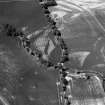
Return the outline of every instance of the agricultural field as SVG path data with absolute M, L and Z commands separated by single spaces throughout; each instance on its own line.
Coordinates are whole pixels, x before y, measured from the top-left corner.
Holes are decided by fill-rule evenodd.
M 58 101 L 57 92 L 56 82 L 58 78 L 58 72 L 53 69 L 48 69 L 44 66 L 40 66 L 35 58 L 27 53 L 27 52 L 20 43 L 18 38 L 11 37 L 7 36 L 4 30 L 3 31 L 1 26 L 0 37 L 0 105 L 58 105 Z M 76 18 L 71 19 L 71 14 L 67 14 L 64 18 L 65 20 L 63 24 L 63 29 L 61 30 L 62 36 L 67 46 L 70 60 L 64 64 L 72 70 L 76 70 L 86 72 L 101 73 L 105 77 L 105 36 L 105 23 L 104 25 L 105 19 L 104 20 L 105 15 L 103 11 L 97 9 L 93 10 L 94 16 L 90 14 L 85 14 L 85 12 L 78 14 Z M 50 32 L 43 27 L 48 27 L 48 22 L 42 10 L 37 1 L 32 0 L 20 1 L 11 0 L 11 1 L 4 0 L 5 2 L 0 1 L 0 26 L 3 24 L 10 24 L 17 28 L 17 30 L 25 31 L 27 36 L 27 34 L 35 33 L 33 32 L 38 33 L 38 38 L 39 38 L 35 44 L 43 51 L 41 44 L 43 44 L 47 40 L 42 37 L 40 38 L 39 36 L 44 33 L 46 37 L 48 34 L 49 42 L 46 48 L 50 53 L 50 59 L 53 63 L 58 62 L 61 56 L 61 50 L 59 46 L 55 47 L 53 33 Z M 80 95 L 82 96 L 86 95 L 88 90 L 89 89 L 85 90 L 86 85 L 91 84 L 95 84 L 95 80 L 99 82 L 96 77 L 92 77 L 90 81 L 84 82 L 86 81 L 81 82 L 81 80 L 74 80 L 74 86 L 72 91 L 75 97 L 77 94 L 77 99 Z M 48 45 L 50 42 L 52 49 L 48 49 L 49 47 Z M 84 93 L 80 91 L 82 86 L 83 88 Z M 91 94 L 88 95 L 92 97 Z M 76 89 L 77 91 L 73 90 Z M 98 94 L 98 93 L 93 96 Z
M 14 38 L 8 37 L 6 36 L 5 32 L 0 32 L 0 105 L 55 105 L 58 103 L 57 100 L 57 93 L 56 86 L 57 72 L 55 71 L 46 71 L 46 68 L 38 66 L 36 60 L 26 52 L 24 48 L 19 44 L 19 40 Z M 24 27 L 28 27 L 28 31 L 29 33 L 34 31 L 39 30 L 48 25 L 48 23 L 37 1 L 29 0 L 31 1 L 22 1 L 4 2 L 0 2 L 0 24 L 7 24 L 5 23 L 11 24 L 17 28 L 19 30 L 23 28 Z

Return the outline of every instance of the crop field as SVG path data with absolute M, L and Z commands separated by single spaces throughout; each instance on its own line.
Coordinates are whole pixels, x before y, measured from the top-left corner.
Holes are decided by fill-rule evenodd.
M 58 76 L 58 71 L 52 70 L 54 69 L 49 70 L 48 71 L 46 67 L 38 65 L 36 59 L 29 55 L 26 51 L 19 43 L 19 39 L 13 38 L 15 37 L 10 37 L 6 35 L 5 31 L 1 32 L 0 30 L 0 101 L 0 105 L 58 105 L 58 101 L 56 83 Z M 105 70 L 104 72 L 105 66 L 105 32 L 100 26 L 94 19 L 94 17 L 82 14 L 73 20 L 71 21 L 69 17 L 69 13 L 65 20 L 69 22 L 68 23 L 64 23 L 64 30 L 61 30 L 61 33 L 63 33 L 63 38 L 67 45 L 70 59 L 70 62 L 67 62 L 65 65 L 73 70 L 76 69 L 87 72 L 89 71 L 102 73 L 105 77 Z M 25 0 L 27 1 L 22 0 L 18 1 L 14 0 L 9 1 L 5 0 L 3 2 L 0 0 L 0 24 L 10 24 L 16 27 L 18 31 L 23 29 L 21 28 L 27 27 L 27 31 L 30 33 L 39 30 L 43 29 L 43 27 L 47 27 L 48 23 L 46 17 L 45 17 L 43 12 L 37 1 L 33 0 Z M 102 26 L 104 28 L 105 28 L 105 24 L 104 23 L 105 21 L 104 16 L 105 18 L 104 12 L 97 10 L 96 12 L 95 10 L 95 15 L 98 20 Z M 61 52 L 59 48 L 56 48 L 52 54 L 51 53 L 50 59 L 54 62 L 59 59 L 60 55 Z M 75 88 L 76 87 L 80 85 L 76 82 L 75 81 L 76 84 Z M 73 90 L 76 95 L 77 93 Z M 1 104 L 1 103 L 5 103 L 6 104 Z M 79 86 L 78 88 L 79 91 Z
M 104 15 L 104 11 L 98 12 L 101 10 L 96 10 L 95 12 L 95 16 L 103 28 L 103 30 L 100 26 L 94 19 L 91 15 L 87 15 L 86 17 L 85 13 L 80 15 L 69 23 L 64 23 L 64 30 L 61 30 L 64 36 L 64 39 L 69 49 L 70 57 L 73 58 L 71 61 L 73 60 L 72 64 L 70 61 L 70 65 L 73 65 L 74 68 L 85 69 L 93 69 L 94 67 L 94 70 L 100 69 L 101 72 L 101 66 L 103 70 L 104 68 L 104 51 L 105 39 L 104 34 L 105 36 L 105 31 L 104 20 L 105 22 Z M 89 54 L 86 58 L 82 67 L 80 67 L 80 61 L 79 59 L 86 57 L 81 56 L 86 52 L 90 53 Z M 74 55 L 72 54 L 75 53 L 77 52 L 78 54 Z M 66 18 L 67 20 L 70 19 L 66 17 Z M 76 68 L 76 64 L 77 62 L 77 66 Z M 79 53 L 78 52 L 81 52 L 81 54 Z M 75 61 L 74 59 L 75 57 Z M 74 57 L 71 57 L 72 56 Z
M 55 71 L 46 71 L 46 68 L 40 67 L 37 65 L 36 60 L 31 57 L 33 56 L 28 55 L 26 51 L 25 51 L 23 47 L 19 46 L 18 39 L 11 38 L 6 36 L 5 32 L 1 32 L 0 35 L 0 97 L 1 101 L 7 105 L 55 105 L 58 103 L 57 100 L 56 80 L 57 76 L 56 77 L 57 72 Z M 46 19 L 37 1 L 30 0 L 31 1 L 22 1 L 4 2 L 0 2 L 0 24 L 4 24 L 8 23 L 13 25 L 18 28 L 16 29 L 20 29 L 23 27 L 27 27 L 28 25 L 28 32 L 32 32 L 41 29 L 47 25 L 48 24 Z

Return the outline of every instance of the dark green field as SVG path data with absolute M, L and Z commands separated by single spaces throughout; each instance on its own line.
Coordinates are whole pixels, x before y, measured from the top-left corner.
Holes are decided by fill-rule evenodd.
M 1 32 L 0 35 L 0 96 L 4 101 L 5 103 L 9 103 L 6 105 L 57 105 L 57 97 L 56 84 L 56 80 L 57 76 L 55 75 L 58 74 L 54 71 L 50 71 L 46 72 L 46 68 L 39 67 L 36 63 L 35 59 L 33 59 L 20 45 L 19 47 L 18 40 L 17 40 L 13 38 L 7 37 L 5 33 Z M 37 1 L 36 1 L 30 0 L 32 1 L 22 2 L 4 2 L 6 3 L 0 2 L 0 24 L 4 24 L 8 23 L 13 25 L 18 29 L 20 29 L 25 26 L 28 26 L 28 32 L 37 31 L 35 30 L 41 29 L 46 26 L 48 25 L 47 21 L 40 7 L 39 6 Z

